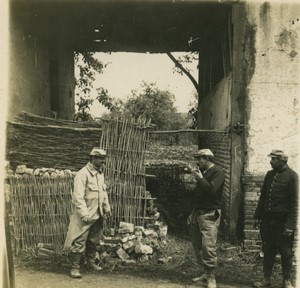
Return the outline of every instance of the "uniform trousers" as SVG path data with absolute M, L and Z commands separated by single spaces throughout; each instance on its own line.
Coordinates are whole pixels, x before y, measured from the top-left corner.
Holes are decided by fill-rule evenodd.
M 209 210 L 204 210 L 200 209 L 192 212 L 191 225 L 190 229 L 192 242 L 199 264 L 201 264 L 207 269 L 215 268 L 217 264 L 217 238 L 221 215 L 221 209 Z
M 264 255 L 263 264 L 263 272 L 265 277 L 271 277 L 272 271 L 274 265 L 277 252 L 279 252 L 281 256 L 281 261 L 283 278 L 287 280 L 291 279 L 292 267 L 293 249 L 293 245 L 294 235 L 289 237 L 283 235 L 284 229 L 284 225 L 285 219 L 281 219 L 263 218 L 260 225 L 260 233 L 262 241 L 262 247 Z
M 103 233 L 103 220 L 101 216 L 87 229 L 87 230 L 75 239 L 72 243 L 70 250 L 71 253 L 80 253 L 80 254 L 86 251 L 87 256 L 89 256 L 88 253 L 92 254 L 97 251 L 96 250 Z

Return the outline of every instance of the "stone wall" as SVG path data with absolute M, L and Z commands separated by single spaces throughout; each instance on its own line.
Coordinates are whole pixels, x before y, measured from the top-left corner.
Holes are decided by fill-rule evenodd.
M 254 215 L 257 205 L 258 200 L 260 195 L 260 189 L 262 185 L 264 176 L 259 176 L 243 175 L 242 181 L 244 192 L 244 207 L 243 211 L 244 221 L 244 244 L 247 249 L 256 250 L 260 249 L 261 242 L 259 232 L 259 230 L 254 227 Z

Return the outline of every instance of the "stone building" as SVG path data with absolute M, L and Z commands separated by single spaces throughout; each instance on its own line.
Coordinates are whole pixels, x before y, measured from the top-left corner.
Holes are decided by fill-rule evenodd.
M 74 113 L 74 51 L 81 51 L 163 53 L 175 51 L 199 51 L 199 109 L 200 113 L 199 126 L 204 132 L 199 132 L 199 147 L 212 147 L 221 164 L 226 170 L 225 216 L 230 234 L 235 236 L 239 222 L 243 222 L 245 238 L 251 245 L 256 243 L 257 232 L 252 230 L 254 208 L 259 195 L 259 188 L 264 173 L 270 168 L 267 156 L 271 149 L 282 147 L 290 157 L 289 165 L 297 171 L 299 123 L 299 69 L 300 5 L 295 2 L 221 1 L 174 1 L 168 0 L 158 1 L 115 1 L 93 0 L 85 1 L 31 0 L 27 1 L 13 0 L 10 7 L 10 52 L 9 107 L 8 120 L 12 120 L 20 110 L 42 116 L 51 117 L 54 113 L 58 118 L 70 120 Z

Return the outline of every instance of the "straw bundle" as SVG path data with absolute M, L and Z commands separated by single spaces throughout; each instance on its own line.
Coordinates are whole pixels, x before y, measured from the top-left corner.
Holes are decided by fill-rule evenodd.
M 149 135 L 149 130 L 151 127 L 150 122 L 140 118 L 135 121 L 133 119 L 121 118 L 123 119 L 103 120 L 102 128 L 103 130 L 100 141 L 100 147 L 107 151 L 108 159 L 105 174 L 110 191 L 109 195 L 113 213 L 112 217 L 107 225 L 116 228 L 121 220 L 138 225 L 144 225 L 146 213 L 146 207 L 145 203 L 146 195 L 146 178 L 144 162 L 146 147 Z

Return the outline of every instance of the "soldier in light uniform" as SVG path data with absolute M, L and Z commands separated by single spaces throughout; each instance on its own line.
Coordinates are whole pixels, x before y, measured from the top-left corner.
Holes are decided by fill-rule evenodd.
M 260 226 L 260 233 L 262 241 L 264 255 L 263 266 L 264 277 L 262 281 L 254 283 L 254 286 L 259 288 L 271 286 L 271 276 L 277 251 L 281 253 L 281 261 L 283 277 L 283 288 L 292 288 L 291 277 L 292 269 L 293 245 L 294 235 L 297 224 L 298 194 L 298 177 L 297 173 L 287 166 L 288 157 L 282 150 L 274 150 L 267 156 L 271 157 L 270 163 L 273 169 L 267 172 L 261 189 L 261 193 L 256 211 L 254 217 L 256 220 L 255 227 Z
M 70 222 L 64 246 L 64 250 L 70 252 L 71 260 L 71 278 L 81 278 L 80 269 L 80 260 L 84 252 L 86 255 L 88 268 L 96 271 L 100 271 L 103 269 L 95 263 L 96 249 L 102 235 L 103 221 L 111 215 L 111 211 L 105 184 L 104 179 L 103 171 L 106 160 L 106 151 L 98 148 L 93 148 L 90 154 L 90 161 L 76 175 L 74 181 L 74 191 L 72 197 L 73 211 L 70 218 Z

